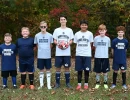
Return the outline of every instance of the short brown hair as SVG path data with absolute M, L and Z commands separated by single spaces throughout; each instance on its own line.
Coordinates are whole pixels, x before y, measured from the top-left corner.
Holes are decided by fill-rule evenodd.
M 9 33 L 5 33 L 4 37 L 8 36 L 11 37 L 13 36 Z
M 99 24 L 98 30 L 106 30 L 106 25 L 102 24 L 100 26 Z
M 28 27 L 23 27 L 22 26 L 21 31 L 25 29 L 29 31 L 30 31 Z
M 126 30 L 124 26 L 117 26 L 116 29 L 117 33 L 119 31 L 124 31 L 125 33 Z

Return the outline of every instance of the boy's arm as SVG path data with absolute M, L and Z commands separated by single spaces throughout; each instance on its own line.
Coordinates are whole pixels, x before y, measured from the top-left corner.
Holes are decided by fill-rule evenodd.
M 111 52 L 113 58 L 113 56 L 114 51 L 112 47 Z

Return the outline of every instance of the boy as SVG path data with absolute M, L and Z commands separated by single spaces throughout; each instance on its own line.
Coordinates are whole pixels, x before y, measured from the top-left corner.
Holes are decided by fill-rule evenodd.
M 109 61 L 109 57 L 108 54 L 110 53 L 108 53 L 110 45 L 110 38 L 106 36 L 105 35 L 107 31 L 106 26 L 102 24 L 100 26 L 99 24 L 98 31 L 100 35 L 99 35 L 94 38 L 94 42 L 93 44 L 95 48 L 95 55 L 94 66 L 94 70 L 96 73 L 96 84 L 95 89 L 98 89 L 100 85 L 100 73 L 103 73 L 104 75 L 104 88 L 107 89 L 108 89 L 107 80 L 107 72 L 110 71 Z
M 37 67 L 39 68 L 40 72 L 39 77 L 40 83 L 40 87 L 37 89 L 41 89 L 44 85 L 43 83 L 44 79 L 44 69 L 45 67 L 46 71 L 47 85 L 48 89 L 51 89 L 51 74 L 50 70 L 51 66 L 51 49 L 53 41 L 53 38 L 51 34 L 46 31 L 47 27 L 47 23 L 45 21 L 41 21 L 43 22 L 40 22 L 40 26 L 41 32 L 40 32 L 35 35 L 34 44 L 37 44 L 38 49 L 38 53 L 37 58 L 38 58 L 37 63 Z
M 17 88 L 16 83 L 16 77 L 17 73 L 16 66 L 16 50 L 17 52 L 16 47 L 16 45 L 11 43 L 12 39 L 12 35 L 10 33 L 6 33 L 4 36 L 4 39 L 5 43 L 1 44 L 0 47 L 0 54 L 2 55 L 1 58 L 1 75 L 3 78 L 3 89 L 7 88 L 7 79 L 10 75 L 12 78 L 13 88 Z
M 82 73 L 84 69 L 84 77 L 85 81 L 84 85 L 84 89 L 88 89 L 88 83 L 89 75 L 89 71 L 91 71 L 91 44 L 93 41 L 93 35 L 90 31 L 86 30 L 88 29 L 88 22 L 85 20 L 81 20 L 80 23 L 80 28 L 82 29 L 75 34 L 74 43 L 76 43 L 76 56 L 75 65 L 75 69 L 78 73 L 77 75 L 78 83 L 78 87 L 77 85 L 76 90 L 80 90 L 81 88 Z
M 33 89 L 34 89 L 33 80 L 34 82 L 34 49 L 33 51 L 34 45 L 34 39 L 30 37 L 29 38 L 30 31 L 29 33 L 29 28 L 27 27 L 23 27 L 21 30 L 21 32 L 22 38 L 19 38 L 17 41 L 16 45 L 18 49 L 19 61 L 19 67 L 21 74 L 21 83 L 22 83 L 20 87 L 20 89 L 24 89 L 25 87 L 26 74 L 28 73 L 30 83 L 30 87 L 28 88 Z
M 62 14 L 59 18 L 59 21 L 61 25 L 61 27 L 55 29 L 53 35 L 54 40 L 54 44 L 56 44 L 56 55 L 55 60 L 56 74 L 55 79 L 56 77 L 56 84 L 54 88 L 55 89 L 59 88 L 60 86 L 60 82 L 61 66 L 63 65 L 65 69 L 66 86 L 66 87 L 71 88 L 72 88 L 70 84 L 70 73 L 69 68 L 71 65 L 71 53 L 70 46 L 72 43 L 73 39 L 74 35 L 73 37 L 73 33 L 72 29 L 68 28 L 66 25 L 67 21 L 67 17 L 63 15 Z M 62 41 L 64 43 L 66 43 L 66 48 L 64 48 L 60 45 L 62 45 Z
M 127 67 L 126 60 L 126 54 L 128 47 L 128 43 L 127 39 L 124 38 L 125 31 L 125 27 L 123 26 L 119 26 L 115 29 L 117 30 L 118 37 L 113 40 L 112 43 L 112 47 L 113 61 L 113 67 L 112 67 L 114 71 L 113 74 L 113 83 L 111 87 L 111 89 L 115 88 L 116 86 L 116 82 L 118 70 L 121 69 L 122 75 L 122 83 L 123 89 L 127 89 L 126 82 L 126 71 Z

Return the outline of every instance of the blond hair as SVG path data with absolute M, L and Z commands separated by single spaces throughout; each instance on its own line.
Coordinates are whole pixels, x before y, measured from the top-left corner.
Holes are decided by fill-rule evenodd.
M 22 26 L 21 31 L 25 29 L 26 30 L 30 31 L 28 27 L 23 27 Z
M 5 33 L 4 36 L 4 37 L 8 36 L 11 37 L 13 36 L 9 33 Z
M 46 23 L 47 25 L 47 22 L 46 21 L 42 21 L 41 20 L 40 25 Z
M 99 24 L 98 30 L 106 30 L 106 25 L 102 24 L 100 26 Z

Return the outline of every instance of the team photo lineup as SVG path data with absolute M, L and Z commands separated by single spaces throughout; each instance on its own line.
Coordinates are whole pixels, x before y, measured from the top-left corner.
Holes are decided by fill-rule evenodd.
M 106 90 L 108 89 L 112 89 L 116 88 L 118 72 L 120 71 L 122 81 L 120 81 L 121 87 L 125 90 L 129 89 L 128 88 L 126 80 L 127 60 L 127 49 L 129 49 L 129 44 L 128 40 L 124 37 L 126 30 L 124 26 L 119 26 L 115 27 L 117 33 L 117 37 L 112 40 L 106 35 L 107 29 L 106 25 L 101 24 L 97 27 L 99 35 L 94 37 L 93 33 L 88 30 L 89 25 L 87 20 L 84 19 L 79 21 L 80 25 L 79 24 L 80 30 L 73 34 L 73 30 L 66 25 L 68 21 L 66 15 L 60 15 L 59 18 L 60 27 L 56 28 L 52 34 L 47 31 L 48 23 L 44 21 L 39 22 L 39 28 L 41 31 L 34 36 L 36 37 L 30 37 L 30 29 L 27 27 L 21 27 L 21 33 L 22 37 L 17 39 L 16 43 L 11 43 L 12 39 L 12 35 L 9 33 L 4 33 L 4 43 L 0 45 L 1 65 L 2 88 L 3 89 L 8 88 L 8 77 L 11 77 L 12 81 L 12 86 L 15 90 L 17 88 L 24 89 L 28 87 L 32 90 L 36 89 L 41 90 L 39 89 L 44 89 L 45 85 L 44 86 L 45 80 L 47 84 L 47 90 L 53 89 L 55 90 L 63 86 L 60 83 L 62 66 L 64 70 L 65 84 L 66 88 L 79 90 L 83 88 L 85 90 L 89 89 L 89 78 L 91 74 L 90 72 L 93 71 L 95 72 L 95 85 L 94 89 L 99 89 L 101 85 L 101 76 L 103 76 L 103 86 Z M 70 73 L 71 61 L 71 45 L 75 43 L 76 49 L 75 58 L 75 64 L 74 68 L 77 73 L 77 80 L 74 80 L 77 82 L 77 86 L 72 86 L 70 80 L 71 71 Z M 55 53 L 55 85 L 56 86 L 52 87 L 51 83 L 51 76 L 52 60 L 51 49 L 54 44 L 56 46 Z M 34 65 L 35 57 L 34 59 L 35 51 L 37 52 L 37 67 L 39 71 L 39 76 L 37 77 L 39 80 L 39 87 L 35 87 L 34 80 L 35 69 Z M 19 65 L 18 65 L 21 83 L 19 87 L 17 84 L 17 60 L 16 58 L 18 54 L 18 59 Z M 108 84 L 108 75 L 109 71 L 113 71 L 112 78 L 112 83 L 110 87 Z M 91 65 L 92 59 L 92 46 L 94 49 L 94 66 Z M 112 54 L 112 65 L 110 65 L 109 58 L 110 50 Z M 29 86 L 26 85 L 27 76 L 29 80 Z M 110 66 L 112 66 L 112 70 L 110 70 Z M 82 84 L 82 80 L 84 80 L 84 84 Z M 46 76 L 46 80 L 45 79 Z

